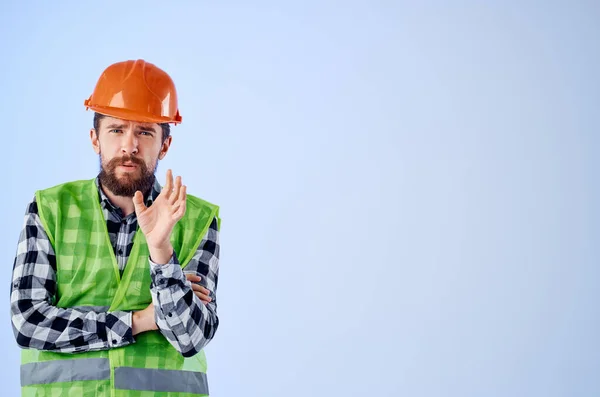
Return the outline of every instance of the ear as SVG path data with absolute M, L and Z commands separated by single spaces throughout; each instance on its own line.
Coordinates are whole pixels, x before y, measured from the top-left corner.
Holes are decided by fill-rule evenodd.
M 165 157 L 167 153 L 169 148 L 172 141 L 172 136 L 169 136 L 162 145 L 158 156 L 159 160 L 161 160 Z
M 100 154 L 100 146 L 98 136 L 95 129 L 91 129 L 90 132 L 90 139 L 94 150 L 96 154 Z

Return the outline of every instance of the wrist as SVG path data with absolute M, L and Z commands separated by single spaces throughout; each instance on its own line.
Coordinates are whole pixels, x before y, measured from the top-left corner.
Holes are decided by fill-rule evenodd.
M 173 249 L 172 245 L 169 240 L 167 243 L 161 245 L 155 246 L 148 245 L 149 252 L 150 258 L 154 263 L 162 265 L 169 263 L 171 258 L 173 254 Z
M 148 309 L 143 310 L 132 313 L 132 333 L 134 336 L 140 333 L 144 332 L 158 329 L 153 315 L 154 311 L 148 311 Z
M 140 314 L 140 312 L 133 312 L 132 317 L 132 333 L 134 336 L 140 333 L 146 331 L 143 329 L 142 322 L 143 324 L 142 318 Z

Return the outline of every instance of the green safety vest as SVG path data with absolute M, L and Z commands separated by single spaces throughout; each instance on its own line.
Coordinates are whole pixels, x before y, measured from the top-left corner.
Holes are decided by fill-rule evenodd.
M 135 311 L 143 309 L 151 303 L 149 259 L 148 247 L 143 233 L 138 229 L 127 265 L 121 276 L 107 230 L 94 179 L 67 183 L 36 192 L 39 216 L 56 254 L 57 278 L 57 291 L 55 305 L 60 308 L 76 308 L 99 311 Z M 72 353 L 61 353 L 31 349 L 22 349 L 21 384 L 23 396 L 40 396 L 183 397 L 208 395 L 206 358 L 203 349 L 193 357 L 185 358 L 173 347 L 159 331 L 150 331 L 136 335 L 134 344 L 107 350 Z M 220 224 L 219 207 L 188 194 L 185 215 L 175 226 L 170 239 L 182 268 L 188 264 L 215 216 Z

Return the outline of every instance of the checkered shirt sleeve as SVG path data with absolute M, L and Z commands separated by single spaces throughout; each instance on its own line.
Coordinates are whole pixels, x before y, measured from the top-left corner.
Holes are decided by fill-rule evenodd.
M 56 257 L 52 246 L 39 218 L 35 196 L 28 206 L 18 244 L 16 256 L 14 261 L 10 296 L 12 328 L 19 347 L 68 353 L 106 349 L 128 345 L 134 342 L 132 334 L 132 313 L 123 311 L 107 312 L 107 308 L 84 307 L 76 308 L 59 308 L 54 306 L 56 290 Z
M 217 307 L 216 292 L 218 280 L 220 249 L 218 223 L 214 217 L 207 233 L 204 237 L 191 261 L 182 269 L 174 253 L 168 264 L 160 265 L 150 261 L 151 279 L 152 277 L 151 293 L 155 309 L 155 317 L 157 325 L 162 333 L 172 345 L 185 357 L 193 356 L 211 341 L 214 336 L 219 324 L 219 319 L 217 315 Z M 205 304 L 195 295 L 185 274 L 193 274 L 201 277 L 199 284 L 209 290 L 211 301 Z

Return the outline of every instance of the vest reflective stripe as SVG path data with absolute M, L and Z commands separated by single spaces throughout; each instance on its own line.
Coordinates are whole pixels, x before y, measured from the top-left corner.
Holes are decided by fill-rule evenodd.
M 79 359 L 57 360 L 25 364 L 21 366 L 21 382 L 22 386 L 27 386 L 37 384 L 47 384 L 61 382 L 66 382 L 90 380 L 110 380 L 110 364 L 108 359 L 100 358 L 90 358 L 88 359 Z
M 172 392 L 176 392 L 202 394 L 209 394 L 206 374 L 200 372 L 177 370 L 149 369 L 145 368 L 119 367 L 114 369 L 114 384 L 116 389 L 121 389 L 145 391 Z

